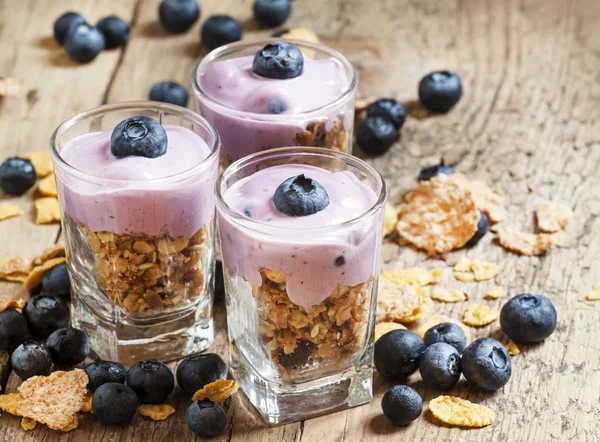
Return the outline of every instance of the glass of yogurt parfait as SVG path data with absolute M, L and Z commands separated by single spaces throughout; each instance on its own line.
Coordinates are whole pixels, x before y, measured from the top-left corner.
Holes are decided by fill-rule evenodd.
M 380 174 L 365 162 L 348 154 L 322 148 L 296 147 L 275 149 L 255 154 L 235 162 L 220 175 L 216 185 L 217 211 L 225 280 L 231 369 L 246 395 L 266 420 L 271 423 L 290 422 L 358 405 L 372 399 L 372 354 L 377 282 L 379 272 L 386 187 Z
M 343 152 L 351 153 L 352 134 L 354 119 L 354 106 L 358 77 L 350 62 L 340 53 L 324 45 L 298 40 L 281 41 L 274 38 L 229 44 L 213 51 L 200 61 L 193 74 L 192 83 L 197 111 L 216 128 L 222 138 L 221 165 L 225 167 L 237 160 L 253 153 L 274 148 L 290 146 L 305 146 L 324 147 Z
M 170 360 L 203 350 L 213 343 L 212 305 L 215 257 L 215 208 L 214 187 L 218 174 L 219 137 L 213 128 L 197 114 L 181 107 L 155 102 L 126 102 L 102 106 L 76 115 L 59 126 L 52 136 L 51 144 L 67 252 L 67 262 L 73 286 L 72 309 L 73 326 L 84 330 L 89 337 L 92 349 L 99 357 L 128 364 L 147 358 Z

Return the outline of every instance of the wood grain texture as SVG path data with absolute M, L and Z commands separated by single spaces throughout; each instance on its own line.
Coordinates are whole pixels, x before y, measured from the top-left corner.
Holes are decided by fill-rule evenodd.
M 424 387 L 417 374 L 407 381 L 424 397 L 424 415 L 409 427 L 395 429 L 381 416 L 380 399 L 391 385 L 375 377 L 375 400 L 363 407 L 285 426 L 266 427 L 241 393 L 228 403 L 229 425 L 219 440 L 230 441 L 492 441 L 597 441 L 600 437 L 600 340 L 596 339 L 600 322 L 600 304 L 585 301 L 585 294 L 600 282 L 600 11 L 598 0 L 380 0 L 372 3 L 359 0 L 296 0 L 293 14 L 286 26 L 304 26 L 316 30 L 326 43 L 343 52 L 358 69 L 362 96 L 391 96 L 406 102 L 414 100 L 419 79 L 433 69 L 451 69 L 462 75 L 465 94 L 458 106 L 449 115 L 425 117 L 417 108 L 403 129 L 402 139 L 384 157 L 369 159 L 385 176 L 393 203 L 413 186 L 419 169 L 444 158 L 459 170 L 502 190 L 508 199 L 509 223 L 525 230 L 533 229 L 535 205 L 550 200 L 568 203 L 576 214 L 561 237 L 559 246 L 543 257 L 519 257 L 501 249 L 490 234 L 473 250 L 456 252 L 437 260 L 427 260 L 424 254 L 388 243 L 384 245 L 384 268 L 417 265 L 439 267 L 456 262 L 463 255 L 495 262 L 501 268 L 495 282 L 466 284 L 453 280 L 449 271 L 442 285 L 465 290 L 474 300 L 482 300 L 486 290 L 497 283 L 511 296 L 526 291 L 543 292 L 555 302 L 559 318 L 558 330 L 543 345 L 523 346 L 522 353 L 513 358 L 513 377 L 503 389 L 490 395 L 475 391 L 462 382 L 449 393 L 489 406 L 498 414 L 493 426 L 477 430 L 452 429 L 434 421 L 427 409 L 428 400 L 440 394 Z M 0 74 L 23 79 L 27 92 L 20 98 L 0 100 L 1 157 L 46 148 L 51 132 L 65 117 L 101 103 L 146 98 L 152 83 L 168 79 L 188 83 L 193 65 L 204 52 L 199 45 L 199 22 L 184 36 L 167 36 L 156 23 L 158 0 L 78 2 L 74 0 L 5 0 L 0 3 Z M 40 426 L 30 433 L 22 432 L 17 418 L 4 415 L 0 418 L 0 441 L 135 441 L 196 440 L 183 421 L 188 402 L 177 390 L 171 399 L 178 412 L 163 423 L 139 417 L 125 427 L 107 427 L 84 415 L 78 430 L 65 435 Z M 52 23 L 57 16 L 69 9 L 80 10 L 91 23 L 111 12 L 133 22 L 132 39 L 125 50 L 104 52 L 91 65 L 74 66 L 50 37 Z M 12 199 L 27 210 L 24 217 L 0 222 L 0 259 L 16 255 L 32 256 L 56 239 L 57 226 L 33 226 L 30 197 Z M 245 23 L 248 36 L 266 35 L 251 22 L 251 0 L 201 0 L 203 19 L 214 13 L 229 13 Z M 217 309 L 218 335 L 214 350 L 226 356 L 225 311 Z M 434 311 L 460 320 L 465 304 L 434 304 Z M 498 336 L 499 326 L 498 322 L 472 332 L 472 337 Z M 499 309 L 506 299 L 482 301 Z M 16 290 L 12 284 L 1 284 L 0 290 Z M 18 383 L 13 375 L 8 388 L 15 389 Z

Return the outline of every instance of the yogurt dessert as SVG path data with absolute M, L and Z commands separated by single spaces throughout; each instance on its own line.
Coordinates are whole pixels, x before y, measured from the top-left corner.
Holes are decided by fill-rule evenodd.
M 198 112 L 215 126 L 222 139 L 221 163 L 225 166 L 247 155 L 268 149 L 287 146 L 309 146 L 324 147 L 343 152 L 350 152 L 354 115 L 354 105 L 357 77 L 350 63 L 339 53 L 323 45 L 298 41 L 293 43 L 271 40 L 267 41 L 234 43 L 215 50 L 202 60 L 196 69 L 192 83 L 194 88 Z

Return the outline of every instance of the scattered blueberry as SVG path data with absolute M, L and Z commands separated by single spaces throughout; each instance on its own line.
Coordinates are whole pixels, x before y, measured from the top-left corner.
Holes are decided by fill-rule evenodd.
M 32 335 L 38 338 L 46 338 L 56 330 L 68 327 L 70 317 L 68 305 L 61 299 L 55 296 L 45 294 L 41 294 L 33 297 L 28 300 L 23 311 L 23 315 L 27 321 L 28 328 Z
M 340 267 L 344 265 L 345 265 L 346 260 L 345 260 L 344 256 L 340 255 L 335 259 L 334 264 L 336 267 Z
M 374 352 L 374 362 L 376 367 L 380 374 L 389 379 L 402 379 L 412 374 L 418 369 L 419 363 L 419 358 L 426 348 L 422 339 L 415 333 L 410 330 L 394 330 L 385 334 L 375 343 Z
M 33 341 L 26 341 L 15 349 L 11 357 L 11 363 L 13 371 L 23 380 L 29 379 L 30 377 L 40 375 L 48 375 L 52 364 L 52 360 L 49 352 L 43 344 Z
M 200 16 L 200 9 L 196 0 L 163 0 L 159 7 L 159 15 L 160 21 L 164 28 L 170 33 L 176 34 L 185 32 L 190 29 Z
M 418 92 L 421 103 L 431 112 L 440 113 L 448 112 L 460 99 L 462 94 L 462 87 L 460 78 L 456 74 L 446 71 L 440 71 L 438 72 L 433 72 L 423 77 L 419 84 Z
M 553 333 L 556 327 L 557 319 L 557 313 L 551 301 L 546 297 L 536 294 L 520 294 L 509 300 L 502 308 L 500 316 L 501 327 L 505 334 L 511 338 L 515 343 L 520 344 L 534 343 L 542 341 Z
M 462 353 L 466 347 L 467 339 L 465 334 L 461 327 L 456 324 L 450 322 L 446 322 L 435 325 L 426 331 L 424 338 L 425 345 L 430 346 L 436 343 L 445 343 L 454 347 L 460 353 Z
M 395 100 L 394 99 L 382 98 L 369 105 L 367 108 L 367 117 L 380 117 L 392 123 L 397 130 L 401 129 L 406 119 L 406 111 L 403 105 Z
M 461 366 L 462 372 L 469 383 L 478 388 L 485 391 L 494 391 L 500 388 L 506 384 L 511 376 L 512 366 L 510 355 L 504 346 L 493 338 L 481 338 L 471 343 L 464 351 L 462 355 Z
M 25 340 L 29 334 L 26 319 L 16 310 L 9 308 L 0 313 L 0 350 L 11 352 Z
M 186 411 L 186 423 L 191 430 L 198 435 L 205 438 L 211 438 L 216 436 L 223 431 L 227 423 L 227 417 L 225 412 L 221 406 L 207 399 L 193 402 Z
M 420 359 L 419 370 L 425 385 L 437 389 L 446 390 L 451 388 L 458 382 L 461 373 L 460 366 L 460 355 L 456 348 L 448 344 L 442 342 L 438 342 L 427 347 Z
M 472 238 L 467 242 L 466 246 L 473 246 L 477 244 L 485 235 L 488 231 L 489 227 L 489 222 L 488 218 L 483 211 L 479 210 L 480 217 L 477 226 L 477 230 Z
M 283 349 L 280 349 L 277 355 L 279 363 L 284 367 L 292 370 L 296 370 L 307 364 L 310 356 L 315 349 L 316 345 L 310 341 L 303 339 L 298 339 L 296 347 L 292 353 L 286 354 Z
M 214 303 L 223 303 L 225 296 L 224 277 L 222 261 L 218 260 L 217 259 L 215 267 L 215 280 L 214 299 Z
M 285 106 L 280 100 L 276 99 L 272 99 L 268 101 L 267 106 L 268 111 L 273 114 L 280 114 L 286 110 Z
M 149 97 L 149 100 L 169 103 L 184 107 L 186 107 L 188 102 L 189 96 L 187 91 L 184 86 L 172 81 L 163 81 L 152 86 Z
M 71 59 L 78 63 L 88 63 L 95 59 L 98 54 L 105 48 L 106 44 L 105 38 L 98 28 L 93 28 L 84 23 L 72 26 L 69 30 L 64 45 L 67 53 Z
M 242 24 L 232 17 L 227 15 L 214 15 L 207 20 L 202 27 L 201 32 L 202 43 L 211 50 L 215 49 L 221 46 L 241 40 L 243 31 Z
M 120 424 L 131 420 L 137 412 L 139 402 L 135 392 L 129 387 L 120 383 L 109 382 L 102 385 L 95 391 L 92 400 L 92 408 L 94 415 L 106 424 L 113 425 Z
M 86 366 L 85 371 L 89 378 L 88 389 L 92 392 L 96 391 L 101 385 L 108 383 L 116 383 L 125 384 L 127 376 L 127 371 L 121 363 L 101 360 L 97 360 Z
M 186 358 L 178 365 L 176 372 L 177 383 L 182 390 L 190 397 L 197 391 L 201 389 L 207 384 L 211 383 L 219 379 L 225 379 L 227 374 L 227 368 L 225 363 L 219 355 L 212 353 L 193 355 Z
M 106 49 L 113 49 L 121 46 L 125 46 L 130 36 L 130 28 L 128 23 L 121 19 L 115 16 L 111 16 L 101 19 L 96 26 L 103 35 L 106 42 Z
M 283 36 L 289 32 L 291 30 L 287 28 L 286 28 L 273 32 L 271 35 L 271 37 L 275 38 L 279 38 Z
M 43 277 L 42 284 L 43 289 L 46 294 L 60 296 L 69 296 L 71 287 L 69 273 L 66 264 L 62 263 L 45 272 Z
M 439 174 L 443 174 L 450 175 L 454 173 L 453 167 L 445 164 L 443 160 L 438 164 L 433 166 L 429 166 L 422 168 L 420 172 L 418 177 L 418 181 L 427 181 Z
M 127 385 L 132 388 L 137 395 L 141 403 L 148 404 L 159 404 L 164 403 L 174 388 L 174 378 L 172 373 L 166 365 L 159 361 L 154 359 L 137 362 L 129 370 L 127 376 Z
M 16 157 L 12 157 L 4 161 L 0 166 L 0 188 L 7 194 L 16 195 L 20 195 L 24 193 L 35 184 L 37 177 L 32 163 L 28 160 Z
M 329 203 L 329 197 L 325 188 L 321 186 L 318 182 L 302 174 L 295 177 L 289 178 L 279 185 L 274 194 L 273 199 L 274 204 L 278 211 L 284 214 L 295 217 L 311 215 L 325 209 Z
M 136 116 L 124 120 L 117 125 L 113 131 L 111 137 L 111 152 L 115 157 L 120 158 L 131 156 L 141 156 L 149 158 L 157 158 L 165 154 L 167 149 L 167 135 L 161 124 L 152 118 L 144 116 Z
M 278 26 L 285 22 L 285 21 L 289 16 L 291 12 L 291 0 L 256 0 L 253 7 L 254 16 L 258 23 L 263 27 L 270 28 Z
M 252 71 L 256 74 L 265 78 L 278 79 L 291 79 L 299 76 L 303 73 L 304 65 L 304 58 L 302 53 L 298 47 L 290 43 L 281 41 L 276 41 L 267 44 L 257 52 L 253 60 Z
M 384 415 L 391 421 L 394 426 L 407 426 L 421 415 L 423 404 L 422 399 L 418 393 L 413 389 L 405 385 L 396 385 L 386 392 L 382 400 L 381 404 Z
M 392 145 L 398 140 L 398 135 L 395 126 L 389 121 L 380 117 L 367 117 L 358 124 L 356 131 L 356 140 L 358 145 L 362 151 L 370 155 L 379 155 L 387 152 Z
M 54 363 L 59 368 L 70 368 L 84 361 L 89 352 L 89 342 L 87 336 L 80 330 L 75 328 L 68 327 L 55 330 L 46 340 L 46 345 Z
M 64 45 L 65 39 L 71 26 L 81 24 L 85 24 L 85 20 L 80 14 L 73 12 L 67 12 L 59 17 L 54 23 L 53 29 L 54 33 L 54 38 L 60 46 Z

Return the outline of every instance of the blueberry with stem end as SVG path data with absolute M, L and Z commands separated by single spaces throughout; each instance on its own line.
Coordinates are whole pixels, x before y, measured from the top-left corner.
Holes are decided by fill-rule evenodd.
M 424 342 L 427 347 L 436 343 L 445 343 L 454 347 L 460 354 L 466 348 L 467 340 L 465 333 L 459 325 L 451 322 L 444 322 L 433 326 L 427 330 L 424 336 Z
M 196 0 L 162 0 L 159 7 L 159 18 L 162 25 L 166 31 L 173 34 L 177 34 L 185 32 L 190 29 L 199 18 L 200 16 L 200 8 Z
M 461 373 L 460 364 L 460 355 L 456 348 L 448 344 L 441 342 L 429 345 L 421 356 L 419 366 L 419 370 L 425 385 L 434 389 L 447 390 L 453 387 L 458 382 Z
M 211 438 L 216 436 L 224 430 L 227 423 L 227 417 L 225 412 L 221 406 L 207 399 L 194 402 L 187 408 L 185 420 L 188 427 L 196 434 L 204 438 Z
M 158 158 L 166 153 L 168 141 L 166 132 L 162 125 L 157 121 L 149 117 L 143 116 L 136 116 L 124 120 L 117 125 L 112 132 L 110 144 L 111 152 L 116 158 L 123 158 L 129 156 L 140 156 L 150 158 Z
M 421 415 L 423 404 L 422 399 L 418 393 L 413 389 L 405 385 L 396 385 L 386 392 L 381 403 L 382 410 L 385 416 L 391 421 L 394 426 L 407 426 Z
M 166 365 L 159 361 L 154 359 L 137 362 L 129 370 L 127 376 L 127 385 L 132 388 L 137 395 L 141 403 L 146 404 L 161 404 L 165 402 L 172 391 L 174 387 L 174 378 L 172 373 Z
M 104 423 L 110 425 L 117 425 L 131 420 L 136 414 L 139 403 L 138 399 L 134 391 L 129 387 L 120 383 L 114 383 L 110 382 L 102 385 L 95 391 L 92 400 L 92 406 L 93 414 Z
M 542 341 L 552 334 L 556 327 L 557 321 L 557 315 L 556 310 L 550 300 L 542 295 L 525 293 L 518 295 L 508 301 L 502 308 L 500 315 L 500 321 L 501 327 L 505 334 L 511 338 L 515 343 L 520 344 L 534 343 Z
M 447 112 L 460 100 L 462 93 L 462 86 L 460 78 L 455 74 L 448 71 L 436 71 L 429 74 L 422 78 L 419 84 L 418 91 L 420 100 L 424 107 L 432 112 L 439 113 L 443 113 Z
M 176 372 L 177 383 L 182 390 L 190 397 L 207 384 L 214 382 L 219 379 L 225 379 L 227 375 L 227 366 L 220 356 L 214 353 L 208 353 L 206 354 L 194 355 L 186 357 L 178 366 Z
M 28 327 L 32 335 L 38 338 L 46 338 L 55 331 L 62 328 L 68 327 L 70 316 L 68 305 L 61 299 L 55 296 L 43 294 L 32 297 L 28 300 L 23 311 L 23 315 L 27 321 Z
M 90 62 L 95 59 L 100 52 L 105 49 L 106 43 L 106 39 L 99 29 L 83 23 L 71 27 L 66 37 L 64 46 L 67 53 L 72 60 L 81 64 Z
M 301 75 L 304 70 L 304 56 L 298 47 L 288 42 L 280 41 L 274 41 L 266 45 L 257 52 L 253 60 L 252 70 L 255 74 L 265 78 L 278 79 L 282 80 L 295 78 Z
M 96 391 L 101 385 L 111 382 L 116 383 L 125 384 L 127 376 L 127 371 L 123 365 L 117 362 L 98 360 L 89 364 L 85 367 L 85 371 L 89 378 L 88 389 L 92 392 Z
M 243 28 L 240 22 L 236 20 L 232 17 L 227 15 L 213 15 L 202 25 L 201 33 L 202 43 L 211 50 L 215 49 L 221 46 L 241 40 L 243 32 Z
M 11 362 L 12 368 L 16 375 L 23 380 L 29 379 L 34 376 L 43 375 L 47 375 L 50 371 L 52 363 L 51 355 L 47 349 L 43 344 L 33 341 L 25 341 L 16 348 L 11 357 Z
M 291 13 L 291 0 L 256 0 L 253 7 L 254 17 L 261 27 L 270 28 L 278 26 L 285 22 Z
M 87 337 L 81 330 L 70 327 L 55 330 L 46 340 L 46 345 L 50 353 L 53 362 L 59 369 L 70 368 L 84 361 L 89 353 L 89 342 Z
M 426 348 L 422 339 L 414 332 L 407 330 L 400 329 L 388 332 L 378 339 L 374 347 L 374 360 L 375 366 L 381 375 L 389 379 L 404 379 L 416 371 L 419 365 L 419 359 Z
M 6 194 L 13 195 L 21 195 L 24 193 L 34 185 L 37 179 L 36 173 L 31 161 L 17 157 L 12 157 L 4 161 L 0 166 L 0 187 Z
M 273 202 L 277 210 L 282 213 L 291 216 L 297 217 L 310 215 L 323 210 L 329 205 L 329 196 L 325 188 L 321 184 L 314 180 L 302 174 L 287 179 L 277 187 L 273 197 Z
M 392 122 L 380 117 L 367 117 L 358 124 L 356 131 L 356 141 L 360 149 L 365 153 L 371 155 L 380 155 L 388 151 L 393 144 L 398 140 L 398 133 Z
M 469 383 L 475 387 L 485 391 L 493 391 L 497 390 L 506 384 L 510 378 L 512 371 L 512 365 L 511 358 L 505 347 L 496 340 L 491 338 L 482 338 L 473 342 L 463 351 L 461 362 L 461 369 L 463 374 Z

